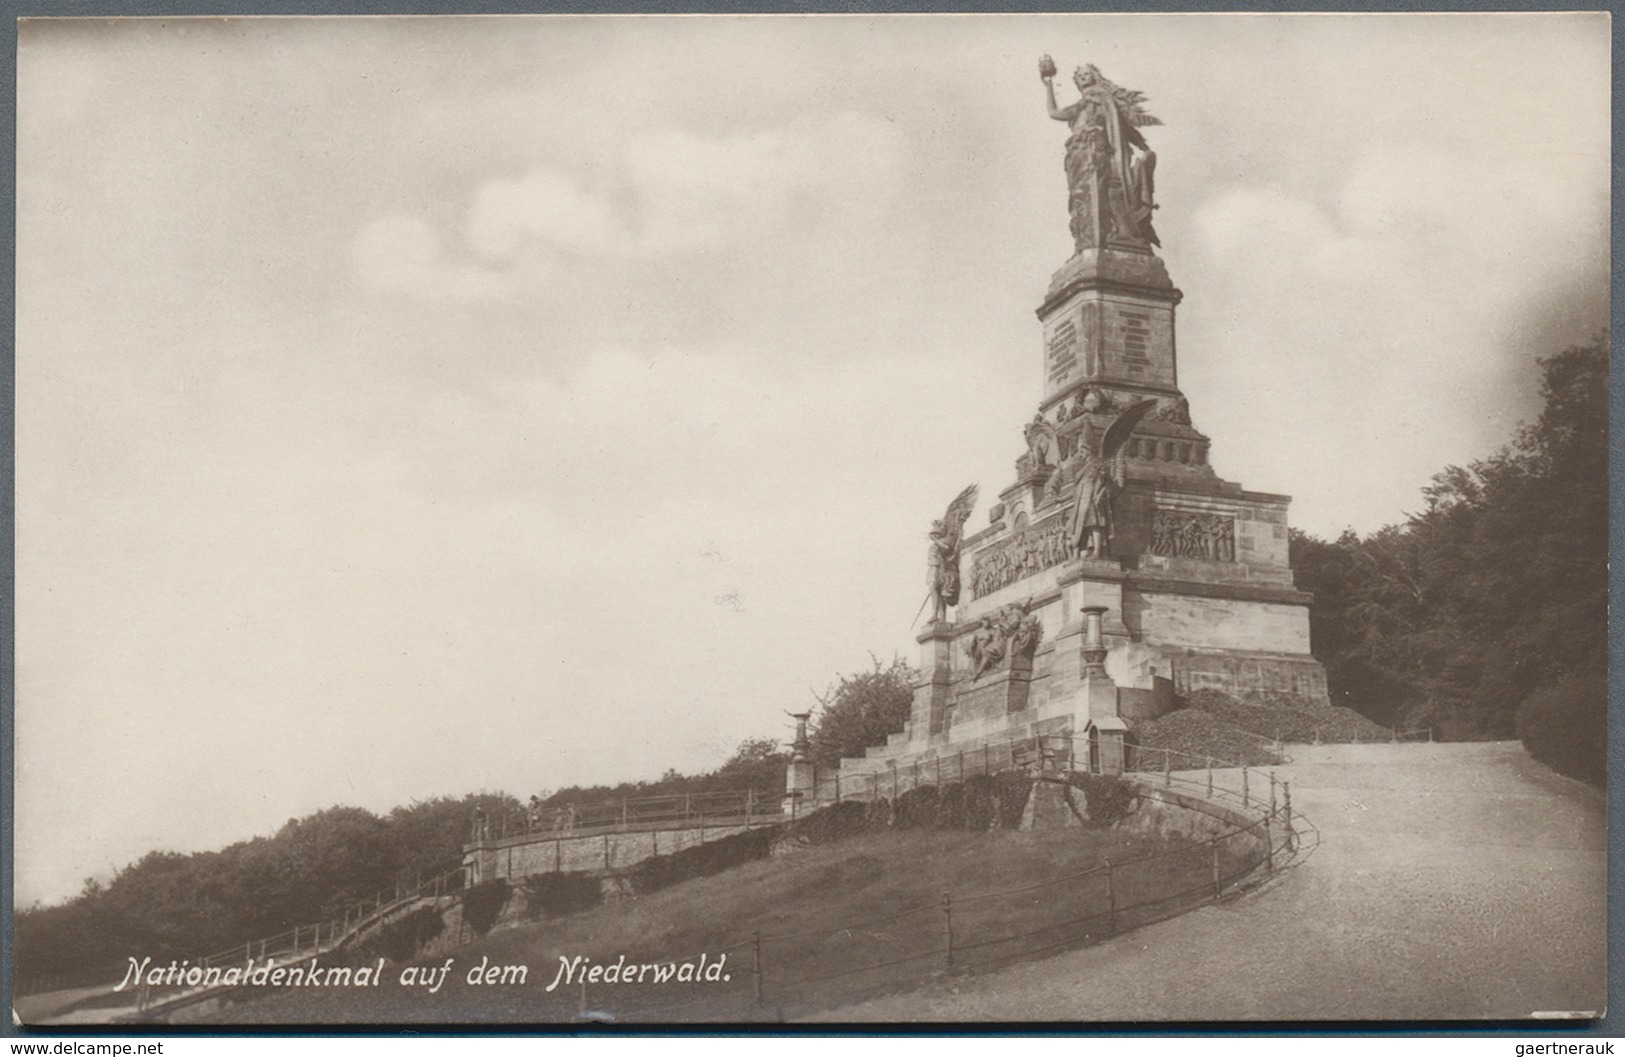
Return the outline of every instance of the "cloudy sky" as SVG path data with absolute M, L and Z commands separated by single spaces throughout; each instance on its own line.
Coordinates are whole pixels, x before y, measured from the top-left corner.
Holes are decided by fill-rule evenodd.
M 1035 60 L 1048 51 L 1065 71 L 1086 60 L 1152 100 L 1164 256 L 1179 287 L 1179 377 L 1221 476 L 1294 497 L 1293 523 L 1324 535 L 1401 520 L 1435 470 L 1491 452 L 1534 407 L 1535 360 L 1606 323 L 1610 41 L 1605 16 L 1309 17 L 529 18 L 28 22 L 20 29 L 18 118 L 16 891 L 20 903 L 61 898 L 153 849 L 215 848 L 336 802 L 371 808 L 482 789 L 514 792 L 716 766 L 743 737 L 784 734 L 785 716 L 842 672 L 914 647 L 909 622 L 925 594 L 924 529 L 964 484 L 980 482 L 985 506 L 1008 481 L 1041 385 L 1037 303 L 1069 251 L 1060 124 L 1047 120 Z

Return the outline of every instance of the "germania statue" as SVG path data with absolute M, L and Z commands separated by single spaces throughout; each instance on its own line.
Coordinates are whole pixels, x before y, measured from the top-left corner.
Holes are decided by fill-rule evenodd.
M 1065 165 L 1069 190 L 1069 209 L 1076 252 L 1113 247 L 1145 253 L 1160 242 L 1153 228 L 1155 155 L 1138 129 L 1162 123 L 1142 108 L 1147 98 L 1140 92 L 1123 89 L 1105 79 L 1092 63 L 1077 69 L 1073 77 L 1081 98 L 1063 109 L 1057 106 L 1053 82 L 1057 67 L 1047 54 L 1040 61 L 1040 71 L 1045 87 L 1050 118 L 1068 123 L 1071 130 L 1066 146 Z

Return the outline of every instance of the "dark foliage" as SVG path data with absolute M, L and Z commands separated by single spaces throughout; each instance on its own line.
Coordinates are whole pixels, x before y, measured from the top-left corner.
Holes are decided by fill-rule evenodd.
M 844 801 L 821 809 L 796 821 L 791 828 L 791 836 L 796 840 L 811 844 L 825 843 L 868 831 L 872 827 L 869 806 L 859 801 Z
M 1517 732 L 1530 754 L 1560 772 L 1600 785 L 1606 775 L 1607 753 L 1606 713 L 1607 685 L 1600 672 L 1573 673 L 1530 694 L 1518 707 Z
M 1327 667 L 1334 703 L 1347 705 L 1387 726 L 1431 729 L 1441 739 L 1505 738 L 1520 734 L 1533 752 L 1559 767 L 1575 767 L 1603 722 L 1606 696 L 1573 689 L 1554 695 L 1545 692 L 1603 681 L 1606 672 L 1608 359 L 1601 340 L 1542 360 L 1544 410 L 1504 450 L 1468 467 L 1448 467 L 1424 490 L 1425 508 L 1407 521 L 1362 538 L 1350 532 L 1331 543 L 1296 532 L 1290 542 L 1297 583 L 1317 596 L 1311 612 L 1312 649 Z
M 511 894 L 510 886 L 500 877 L 473 886 L 464 895 L 462 903 L 463 911 L 463 920 L 476 935 L 484 935 L 495 924 L 502 910 L 506 906 Z
M 1090 825 L 1104 828 L 1115 824 L 1126 816 L 1136 796 L 1132 786 L 1118 776 L 1074 773 L 1069 776 L 1069 784 L 1084 795 L 1083 813 Z
M 1011 829 L 1019 828 L 1035 780 L 1025 771 L 1010 770 L 997 773 L 993 777 L 995 808 L 995 820 L 998 828 Z
M 875 660 L 872 669 L 844 677 L 821 700 L 822 706 L 815 718 L 810 734 L 812 761 L 821 766 L 836 766 L 841 758 L 861 756 L 867 747 L 885 743 L 888 735 L 902 730 L 910 714 L 916 671 L 898 657 L 888 667 Z
M 614 785 L 568 786 L 539 797 L 543 809 L 561 808 L 571 804 L 582 804 L 620 799 L 725 791 L 730 792 L 755 791 L 761 803 L 781 797 L 785 791 L 785 774 L 790 755 L 775 739 L 754 738 L 743 741 L 731 757 L 716 770 L 694 775 L 684 775 L 669 769 L 660 779 L 621 783 Z
M 493 816 L 518 808 L 517 802 L 498 793 L 417 802 L 381 817 L 359 808 L 335 807 L 286 823 L 273 835 L 240 842 L 219 851 L 188 854 L 153 852 L 123 869 L 107 884 L 89 881 L 79 896 L 60 906 L 23 909 L 15 917 L 16 964 L 26 974 L 74 976 L 112 969 L 132 951 L 161 960 L 192 958 L 318 922 L 341 918 L 347 908 L 458 867 L 476 807 Z
M 438 908 L 425 906 L 413 911 L 398 920 L 391 922 L 357 944 L 351 961 L 363 962 L 381 956 L 398 963 L 408 961 L 425 945 L 440 935 L 445 928 L 442 913 Z
M 936 827 L 938 792 L 937 786 L 923 785 L 902 793 L 894 800 L 893 825 L 899 828 L 915 829 Z
M 761 828 L 742 832 L 680 850 L 674 853 L 652 857 L 635 864 L 623 874 L 630 882 L 633 891 L 638 894 L 647 894 L 693 878 L 713 875 L 751 861 L 767 858 L 777 834 L 771 829 Z
M 999 815 L 996 783 L 992 777 L 984 774 L 969 776 L 961 785 L 963 806 L 963 827 L 970 830 L 985 830 L 993 827 Z
M 525 915 L 530 918 L 552 918 L 592 908 L 602 903 L 602 884 L 596 876 L 578 873 L 561 872 L 535 875 L 526 878 L 522 883 L 525 900 Z

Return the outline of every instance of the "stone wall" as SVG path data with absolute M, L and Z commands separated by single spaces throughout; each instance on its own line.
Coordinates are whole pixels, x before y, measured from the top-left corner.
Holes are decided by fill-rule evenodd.
M 494 840 L 484 847 L 465 850 L 465 862 L 475 865 L 475 884 L 497 878 L 514 881 L 531 875 L 558 872 L 600 872 L 626 868 L 655 855 L 665 855 L 741 832 L 748 828 L 742 822 L 729 825 L 648 830 L 555 838 L 541 835 L 522 835 Z

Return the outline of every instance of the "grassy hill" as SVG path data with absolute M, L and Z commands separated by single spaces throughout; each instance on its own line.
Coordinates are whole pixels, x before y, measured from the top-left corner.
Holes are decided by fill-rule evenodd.
M 1110 830 L 1072 828 L 1040 831 L 893 831 L 867 834 L 819 845 L 559 919 L 504 926 L 454 952 L 451 970 L 439 990 L 399 985 L 401 969 L 391 966 L 377 989 L 311 989 L 274 995 L 226 1009 L 208 1018 L 214 1022 L 308 1024 L 427 1022 L 564 1023 L 576 1016 L 583 1000 L 579 985 L 552 984 L 564 959 L 587 958 L 590 964 L 678 965 L 704 954 L 717 980 L 655 983 L 649 970 L 639 982 L 588 985 L 585 1005 L 598 1018 L 637 1022 L 772 1019 L 828 1009 L 914 983 L 942 970 L 945 932 L 944 893 L 951 893 L 957 965 L 989 965 L 1048 946 L 1072 946 L 1103 928 L 1103 923 L 1066 924 L 1105 906 L 1105 873 L 1083 875 L 1109 858 L 1118 864 L 1170 849 L 1163 838 Z M 1133 880 L 1139 885 L 1184 884 L 1181 872 L 1206 875 L 1206 853 L 1142 862 Z M 469 985 L 466 974 L 484 960 L 487 965 L 528 967 L 524 983 Z M 753 948 L 757 930 L 760 935 L 764 1010 L 754 1007 Z M 425 962 L 438 972 L 445 955 Z M 1118 900 L 1130 898 L 1119 879 Z

